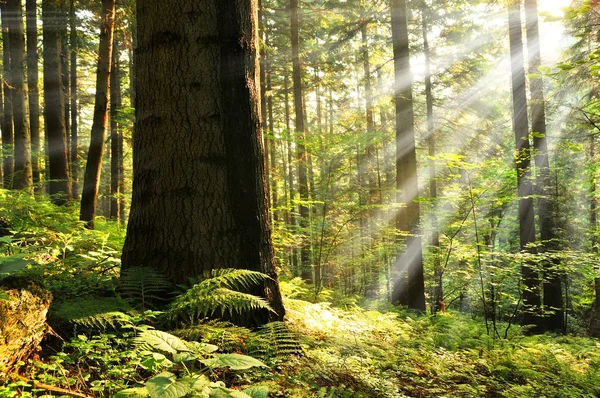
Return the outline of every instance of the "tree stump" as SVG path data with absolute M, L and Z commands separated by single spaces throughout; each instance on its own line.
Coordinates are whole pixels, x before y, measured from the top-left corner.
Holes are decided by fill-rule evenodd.
M 5 292 L 0 299 L 0 374 L 6 374 L 12 370 L 17 362 L 25 360 L 39 350 L 41 342 L 48 330 L 46 322 L 46 317 L 52 298 L 51 293 L 32 282 L 13 277 L 9 277 L 0 281 L 0 293 Z

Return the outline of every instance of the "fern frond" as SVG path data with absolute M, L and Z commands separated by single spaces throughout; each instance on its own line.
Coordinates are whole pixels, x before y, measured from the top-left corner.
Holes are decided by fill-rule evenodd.
M 253 338 L 249 341 L 248 348 L 250 355 L 267 359 L 275 358 L 277 359 L 288 358 L 292 355 L 302 355 L 303 351 L 295 333 L 290 330 L 284 322 L 272 322 L 263 326 L 261 329 L 254 333 Z
M 194 323 L 208 316 L 231 316 L 243 314 L 251 311 L 264 309 L 269 311 L 274 312 L 266 300 L 260 297 L 220 287 L 211 289 L 205 284 L 201 283 L 192 287 L 185 293 L 176 298 L 174 302 L 170 305 L 166 313 L 167 319 L 172 322 L 183 323 Z
M 165 301 L 165 292 L 171 292 L 174 286 L 167 280 L 163 274 L 149 267 L 131 267 L 122 272 L 120 288 L 124 296 L 130 299 L 133 305 L 143 310 L 154 307 L 153 303 Z
M 71 322 L 80 327 L 83 327 L 87 329 L 105 331 L 110 328 L 111 329 L 118 330 L 127 327 L 133 326 L 131 316 L 119 311 L 112 312 L 102 313 L 80 318 L 72 319 Z
M 255 286 L 259 286 L 267 280 L 271 279 L 268 275 L 254 271 L 242 269 L 217 269 L 210 272 L 210 277 L 200 282 L 199 284 L 207 288 L 219 287 L 241 291 L 246 291 Z
M 220 352 L 244 352 L 246 344 L 252 337 L 253 333 L 247 328 L 237 326 L 227 321 L 215 320 L 209 320 L 174 331 L 173 334 L 188 341 L 199 341 L 216 345 L 219 347 Z

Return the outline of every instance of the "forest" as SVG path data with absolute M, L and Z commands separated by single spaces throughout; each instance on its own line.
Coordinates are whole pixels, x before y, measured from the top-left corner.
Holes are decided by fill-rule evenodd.
M 0 397 L 205 397 L 210 398 L 331 397 L 600 397 L 600 148 L 600 0 L 0 0 L 1 52 L 0 129 Z

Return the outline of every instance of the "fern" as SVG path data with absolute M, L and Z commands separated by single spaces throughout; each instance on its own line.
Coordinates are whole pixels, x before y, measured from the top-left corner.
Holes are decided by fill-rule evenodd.
M 173 286 L 160 272 L 148 267 L 133 267 L 127 269 L 122 272 L 120 288 L 124 296 L 130 300 L 133 306 L 140 308 L 141 310 L 154 309 L 157 303 L 166 301 L 165 293 L 173 291 Z
M 176 298 L 167 311 L 166 316 L 169 322 L 179 324 L 193 324 L 207 317 L 233 317 L 237 315 L 242 315 L 257 310 L 263 310 L 274 311 L 265 299 L 239 290 L 249 290 L 254 286 L 262 284 L 265 280 L 270 279 L 267 275 L 255 271 L 232 269 L 214 270 L 209 278 L 194 285 L 183 294 Z
M 255 333 L 249 344 L 248 352 L 253 356 L 260 357 L 264 359 L 286 359 L 293 355 L 303 355 L 303 350 L 294 332 L 292 332 L 284 322 L 272 322 L 265 325 Z
M 243 352 L 248 341 L 252 338 L 253 334 L 249 329 L 233 325 L 232 323 L 218 320 L 207 320 L 207 321 L 174 331 L 173 333 L 179 337 L 189 341 L 202 341 L 206 343 L 214 344 L 218 346 L 222 352 Z
M 92 330 L 99 330 L 104 332 L 108 329 L 118 330 L 124 328 L 134 326 L 130 316 L 122 312 L 116 311 L 114 312 L 110 312 L 97 314 L 81 318 L 72 319 L 71 322 L 79 327 Z

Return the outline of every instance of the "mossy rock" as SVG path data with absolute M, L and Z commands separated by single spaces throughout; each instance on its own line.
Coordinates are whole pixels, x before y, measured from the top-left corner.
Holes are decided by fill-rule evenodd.
M 0 298 L 0 373 L 7 373 L 12 370 L 16 363 L 25 360 L 40 349 L 40 344 L 47 332 L 46 316 L 52 299 L 51 293 L 45 290 L 35 283 L 26 281 L 21 278 L 10 277 L 0 281 L 0 291 L 3 293 Z

